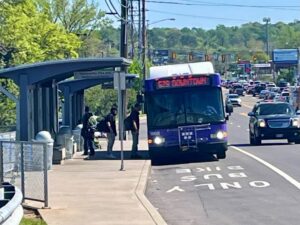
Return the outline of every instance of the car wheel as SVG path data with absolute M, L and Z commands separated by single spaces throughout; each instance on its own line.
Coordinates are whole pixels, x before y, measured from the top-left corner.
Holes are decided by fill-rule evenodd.
M 300 144 L 300 140 L 295 140 L 295 142 L 294 140 L 295 144 Z
M 290 139 L 288 139 L 288 143 L 291 144 L 295 142 L 294 140 Z
M 220 151 L 222 152 L 219 152 L 216 154 L 218 159 L 225 159 L 226 157 L 226 152 L 224 151 Z
M 254 139 L 253 134 L 252 136 L 250 131 L 249 133 L 250 145 L 255 145 L 256 144 Z
M 261 139 L 257 137 L 254 137 L 255 146 L 256 145 L 261 145 Z

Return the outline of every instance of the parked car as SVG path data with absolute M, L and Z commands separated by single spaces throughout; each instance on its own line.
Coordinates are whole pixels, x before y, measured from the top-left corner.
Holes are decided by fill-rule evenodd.
M 249 137 L 251 145 L 260 145 L 262 140 L 267 139 L 287 139 L 289 143 L 294 141 L 296 144 L 300 144 L 300 119 L 299 117 L 300 111 L 295 111 L 291 105 L 285 102 L 260 102 L 255 105 L 253 109 L 248 115 L 250 117 L 249 122 Z

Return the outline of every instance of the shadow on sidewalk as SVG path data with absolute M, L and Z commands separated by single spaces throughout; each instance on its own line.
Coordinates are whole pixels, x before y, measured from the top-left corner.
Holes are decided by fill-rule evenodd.
M 120 160 L 121 158 L 121 151 L 115 150 L 114 149 L 113 154 L 116 158 L 113 159 L 108 157 L 107 152 L 105 151 L 96 151 L 94 156 L 88 156 L 83 160 Z M 133 159 L 131 157 L 131 151 L 126 150 L 126 151 L 123 152 L 124 156 L 124 160 L 147 160 L 151 159 L 149 157 L 148 150 L 139 150 L 138 153 L 141 157 L 142 158 L 135 159 L 137 158 Z

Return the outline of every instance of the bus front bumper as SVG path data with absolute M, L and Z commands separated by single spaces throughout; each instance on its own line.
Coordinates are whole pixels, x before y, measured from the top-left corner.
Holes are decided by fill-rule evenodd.
M 167 155 L 186 154 L 190 153 L 217 154 L 217 153 L 227 151 L 228 147 L 226 142 L 218 142 L 216 143 L 198 143 L 197 146 L 193 147 L 183 146 L 165 146 L 149 145 L 150 156 L 152 154 L 150 153 L 156 154 Z

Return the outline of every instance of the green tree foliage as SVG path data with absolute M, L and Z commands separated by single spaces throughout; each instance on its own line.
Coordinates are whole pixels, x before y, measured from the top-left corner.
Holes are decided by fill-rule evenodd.
M 93 30 L 100 28 L 104 24 L 108 22 L 107 20 L 102 20 L 105 14 L 102 10 L 98 10 L 98 6 L 95 1 L 81 0 L 36 0 L 40 10 L 49 17 L 47 18 L 54 23 L 62 24 L 67 32 L 86 36 L 90 35 Z
M 60 25 L 52 23 L 45 14 L 39 12 L 33 0 L 28 0 L 10 1 L 4 0 L 0 2 L 0 67 L 8 67 L 22 64 L 55 59 L 60 59 L 78 56 L 77 51 L 79 49 L 81 42 L 77 36 L 66 32 L 64 28 Z M 8 126 L 15 123 L 16 116 L 15 115 L 15 103 L 2 94 L 0 94 L 0 116 L 0 126 Z M 18 89 L 12 80 L 3 80 L 2 78 L 1 83 L 6 89 L 17 96 L 18 94 Z
M 80 40 L 75 36 L 77 35 L 67 33 L 62 26 L 53 23 L 48 20 L 46 15 L 38 12 L 34 3 L 30 0 L 25 0 L 17 4 L 8 4 L 4 2 L 0 10 L 0 19 L 2 22 L 0 25 L 0 30 L 1 44 L 8 49 L 13 49 L 13 52 L 10 58 L 5 62 L 6 66 L 9 66 L 48 60 L 53 59 L 59 59 L 78 56 L 77 51 L 80 46 Z

